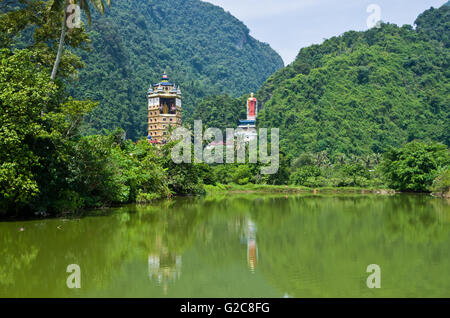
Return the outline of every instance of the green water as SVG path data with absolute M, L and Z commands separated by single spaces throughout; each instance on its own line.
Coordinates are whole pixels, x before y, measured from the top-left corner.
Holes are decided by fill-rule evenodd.
M 77 219 L 57 219 L 0 223 L 0 297 L 450 297 L 450 203 L 445 200 L 421 195 L 371 196 L 373 195 L 282 196 L 244 194 L 201 198 L 184 198 L 161 202 L 151 206 L 132 206 L 92 212 L 90 216 Z M 381 269 L 381 289 L 369 289 L 366 284 L 367 276 L 366 269 L 369 264 L 378 264 Z M 81 271 L 81 289 L 69 289 L 65 283 L 69 275 L 66 271 L 68 264 L 79 264 Z

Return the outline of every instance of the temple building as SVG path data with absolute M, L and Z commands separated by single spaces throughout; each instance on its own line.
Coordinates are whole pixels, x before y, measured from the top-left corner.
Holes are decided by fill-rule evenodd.
M 253 93 L 252 92 L 250 98 L 248 98 L 247 103 L 247 119 L 245 120 L 240 120 L 240 123 L 239 128 L 241 129 L 241 133 L 240 134 L 244 136 L 245 141 L 253 140 L 257 138 L 256 122 L 256 118 L 258 113 L 258 102 Z
M 148 138 L 150 143 L 166 143 L 167 129 L 169 126 L 176 127 L 180 127 L 182 123 L 182 118 L 181 114 L 182 110 L 181 97 L 181 89 L 174 84 L 169 82 L 168 76 L 165 72 L 162 76 L 160 83 L 154 84 L 148 89 Z

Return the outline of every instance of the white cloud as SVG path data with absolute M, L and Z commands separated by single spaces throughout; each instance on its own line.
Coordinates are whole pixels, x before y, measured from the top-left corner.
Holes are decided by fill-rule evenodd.
M 203 0 L 203 1 L 212 3 L 221 7 L 228 11 L 241 20 L 256 19 L 275 16 L 276 15 L 280 15 L 284 13 L 296 11 L 311 6 L 320 4 L 323 0 Z

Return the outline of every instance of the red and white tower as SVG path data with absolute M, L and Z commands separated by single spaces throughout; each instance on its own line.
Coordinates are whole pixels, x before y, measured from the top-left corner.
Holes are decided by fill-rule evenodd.
M 256 121 L 256 120 L 258 109 L 257 99 L 255 98 L 253 93 L 251 93 L 251 97 L 247 99 L 247 120 L 252 121 L 250 120 Z
M 258 112 L 258 102 L 253 93 L 252 92 L 250 97 L 247 101 L 247 120 L 240 120 L 239 130 L 237 135 L 243 135 L 246 141 L 253 140 L 257 138 L 256 124 L 256 120 Z

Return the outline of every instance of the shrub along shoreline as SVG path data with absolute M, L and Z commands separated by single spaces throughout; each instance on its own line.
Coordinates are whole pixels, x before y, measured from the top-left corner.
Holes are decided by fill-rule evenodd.
M 231 184 L 219 184 L 215 185 L 205 185 L 206 195 L 227 194 L 250 193 L 275 193 L 298 194 L 302 193 L 325 194 L 363 194 L 384 195 L 407 194 L 417 194 L 430 195 L 434 197 L 445 198 L 450 198 L 450 189 L 446 192 L 423 192 L 401 191 L 397 191 L 393 189 L 380 187 L 366 187 L 368 188 L 360 187 L 316 187 L 318 188 L 290 185 L 285 185 L 249 184 L 245 185 Z
M 372 188 L 350 187 L 322 187 L 314 188 L 302 186 L 288 185 L 246 184 L 248 185 L 229 184 L 225 185 L 221 184 L 216 185 L 206 185 L 205 188 L 207 195 L 211 195 L 224 193 L 228 194 L 239 193 L 284 193 L 288 194 L 311 193 L 315 194 L 324 193 L 333 193 L 340 194 L 338 193 L 367 194 L 390 195 L 401 193 L 392 189 L 384 188 Z

